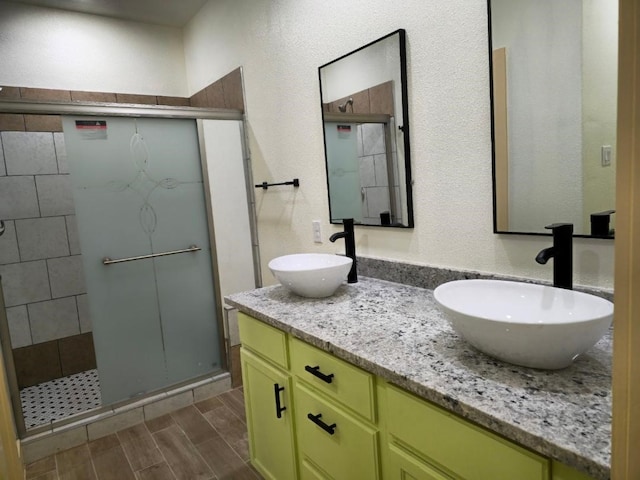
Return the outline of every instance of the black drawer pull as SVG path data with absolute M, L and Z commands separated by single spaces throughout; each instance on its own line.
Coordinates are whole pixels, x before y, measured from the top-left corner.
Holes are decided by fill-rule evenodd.
M 285 387 L 280 387 L 278 383 L 275 383 L 274 386 L 275 403 L 276 407 L 276 414 L 277 418 L 282 418 L 282 412 L 286 410 L 286 407 L 282 407 L 280 401 L 280 391 L 284 391 Z
M 320 379 L 327 383 L 332 383 L 333 378 L 335 374 L 327 374 L 329 375 L 323 374 L 319 369 L 321 368 L 318 366 L 312 367 L 308 365 L 306 367 L 305 365 L 305 370 Z
M 336 424 L 337 423 L 334 423 L 330 425 L 328 425 L 321 420 L 322 414 L 312 415 L 314 414 L 308 413 L 307 418 L 327 432 L 331 435 L 335 434 Z

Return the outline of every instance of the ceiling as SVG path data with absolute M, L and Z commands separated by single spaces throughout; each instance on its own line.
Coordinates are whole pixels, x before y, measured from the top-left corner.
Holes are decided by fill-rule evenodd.
M 178 27 L 182 27 L 197 13 L 208 0 L 10 0 L 14 2 L 93 14 L 147 23 Z

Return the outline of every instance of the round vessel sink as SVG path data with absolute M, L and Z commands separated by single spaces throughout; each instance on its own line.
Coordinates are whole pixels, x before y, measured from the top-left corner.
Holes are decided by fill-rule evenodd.
M 487 280 L 460 280 L 443 284 L 434 289 L 434 297 L 455 331 L 474 347 L 491 356 L 512 364 L 541 369 L 559 369 L 569 366 L 576 358 L 594 345 L 609 329 L 613 316 L 613 304 L 607 300 L 585 293 L 548 286 L 509 281 Z
M 268 267 L 281 284 L 294 293 L 304 297 L 313 298 L 322 298 L 331 296 L 346 279 L 353 263 L 352 258 L 330 254 L 312 254 L 294 254 L 278 257 L 269 262 Z

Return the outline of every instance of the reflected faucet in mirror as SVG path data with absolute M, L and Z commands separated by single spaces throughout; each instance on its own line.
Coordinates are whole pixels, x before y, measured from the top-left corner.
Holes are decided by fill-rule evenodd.
M 357 283 L 356 247 L 355 246 L 354 223 L 354 219 L 351 218 L 347 219 L 343 219 L 344 231 L 335 233 L 328 238 L 332 243 L 341 238 L 345 238 L 345 255 L 353 260 L 352 265 L 348 275 L 347 283 Z
M 606 210 L 606 211 L 595 213 L 590 214 L 591 230 L 591 236 L 597 237 L 608 238 L 614 238 L 614 229 L 610 228 L 611 216 L 616 210 Z
M 553 286 L 561 288 L 572 289 L 573 261 L 573 245 L 572 241 L 573 231 L 573 224 L 567 223 L 558 223 L 549 225 L 544 228 L 552 230 L 553 246 L 544 249 L 539 252 L 535 259 L 538 264 L 546 264 L 550 258 L 554 258 L 553 271 Z

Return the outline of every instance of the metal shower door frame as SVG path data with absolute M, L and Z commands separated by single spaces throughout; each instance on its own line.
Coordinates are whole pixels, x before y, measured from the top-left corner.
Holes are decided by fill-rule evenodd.
M 215 287 L 213 292 L 217 308 L 217 325 L 219 333 L 219 350 L 221 354 L 221 368 L 229 370 L 229 362 L 224 334 L 224 305 L 220 290 L 220 277 L 217 265 L 217 255 L 208 171 L 202 132 L 202 120 L 239 120 L 242 130 L 244 165 L 247 186 L 252 183 L 251 172 L 247 167 L 250 162 L 243 114 L 240 110 L 126 104 L 83 102 L 66 103 L 52 102 L 0 100 L 0 113 L 113 117 L 191 119 L 196 121 L 200 161 L 205 191 L 205 205 L 211 255 L 211 270 Z M 22 439 L 28 436 L 23 416 L 19 389 L 13 359 L 8 324 L 6 320 L 0 323 L 0 333 L 3 354 L 18 437 Z M 248 214 L 254 243 L 254 266 L 256 277 L 256 286 L 260 286 L 258 277 L 260 269 L 257 244 L 257 230 L 255 213 L 250 210 L 255 207 L 252 189 L 247 188 L 249 210 Z M 61 419 L 56 425 L 79 421 L 84 415 L 77 415 L 70 420 Z M 29 436 L 50 428 L 50 424 L 29 430 Z M 0 297 L 0 319 L 4 317 L 4 300 Z M 95 415 L 97 411 L 91 411 L 86 417 Z M 110 406 L 102 406 L 106 411 Z

